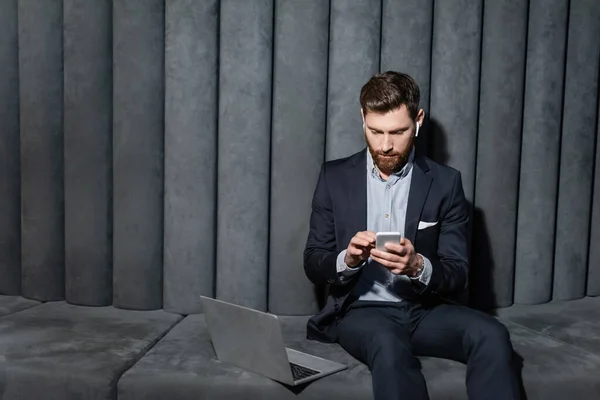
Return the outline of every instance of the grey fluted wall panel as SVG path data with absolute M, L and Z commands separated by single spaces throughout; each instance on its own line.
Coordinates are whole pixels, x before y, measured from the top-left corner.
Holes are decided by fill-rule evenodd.
M 97 0 L 92 2 L 81 0 L 64 0 L 64 161 L 65 197 L 65 248 L 66 300 L 71 303 L 91 306 L 112 305 L 112 263 L 111 198 L 112 68 L 112 2 L 108 0 Z
M 216 293 L 218 298 L 262 310 L 267 308 L 269 200 L 271 105 L 272 84 L 273 0 L 239 1 L 225 0 L 221 2 L 220 29 L 218 176 L 217 272 Z
M 478 106 L 479 92 L 482 1 L 462 0 L 435 1 L 433 27 L 430 114 L 434 124 L 431 140 L 433 158 L 449 165 L 461 171 L 466 198 L 472 202 L 474 191 Z
M 326 156 L 328 160 L 349 156 L 365 147 L 365 142 L 361 119 L 359 97 L 361 88 L 371 76 L 379 71 L 380 57 L 381 0 L 331 0 L 328 81 Z
M 472 284 L 474 299 L 478 301 L 490 301 L 485 307 L 493 306 L 502 307 L 511 305 L 513 301 L 513 287 L 517 202 L 521 139 L 527 22 L 527 3 L 520 0 L 498 0 L 485 2 L 482 47 L 481 77 L 475 194 L 474 234 L 472 238 L 473 257 Z
M 407 0 L 403 1 L 391 0 L 383 0 L 382 4 L 381 25 L 381 56 L 380 71 L 386 71 L 393 70 L 408 73 L 417 81 L 420 91 L 420 106 L 428 115 L 429 109 L 431 61 L 431 48 L 433 13 L 433 0 Z M 415 144 L 417 149 L 421 154 L 428 154 L 428 134 L 429 126 L 427 119 Z
M 587 296 L 600 296 L 600 102 L 598 105 L 598 113 L 596 137 L 596 154 L 594 180 L 593 200 L 591 214 L 591 226 L 589 248 L 588 268 L 587 291 Z
M 433 0 L 382 0 L 383 7 L 381 17 L 381 71 L 393 70 L 407 73 L 417 81 L 420 89 L 420 105 L 425 111 L 429 111 L 431 58 L 431 48 L 433 13 Z
M 39 1 L 35 0 L 21 0 L 18 4 L 20 110 L 21 200 L 21 216 L 22 292 L 25 297 L 45 301 L 64 299 L 64 221 L 63 136 L 63 60 L 62 31 L 63 27 L 62 0 Z
M 278 0 L 276 4 L 275 30 L 273 108 L 271 179 L 270 260 L 269 277 L 269 311 L 280 314 L 309 314 L 318 310 L 314 287 L 305 277 L 303 267 L 303 252 L 307 237 L 312 196 L 323 158 L 325 137 L 329 3 L 321 0 L 298 2 Z
M 583 297 L 586 293 L 587 265 L 592 187 L 593 182 L 597 112 L 599 60 L 600 50 L 600 6 L 597 0 L 579 0 L 570 2 L 569 24 L 565 81 L 559 184 L 556 228 L 553 296 L 553 300 L 565 300 Z
M 200 312 L 200 295 L 213 296 L 215 258 L 215 227 L 217 118 L 218 52 L 218 4 L 216 0 L 198 2 L 194 0 L 174 0 L 166 3 L 166 36 L 165 151 L 164 285 L 164 308 L 169 311 L 187 314 Z
M 529 304 L 542 303 L 552 299 L 552 278 L 558 170 L 564 66 L 566 42 L 566 28 L 568 9 L 568 0 L 556 0 L 550 1 L 532 0 L 530 4 L 529 17 L 526 71 L 518 210 L 516 259 L 515 268 L 515 303 Z
M 114 305 L 119 308 L 134 309 L 156 309 L 162 307 L 162 282 L 163 206 L 163 141 L 164 119 L 164 0 L 115 0 L 113 4 L 113 55 L 114 59 L 113 98 L 113 237 L 113 250 L 114 256 L 113 281 Z
M 17 9 L 17 0 L 0 1 L 0 78 L 0 134 L 0 277 L 0 294 L 11 295 L 19 295 L 21 286 L 20 218 L 19 119 L 18 46 Z

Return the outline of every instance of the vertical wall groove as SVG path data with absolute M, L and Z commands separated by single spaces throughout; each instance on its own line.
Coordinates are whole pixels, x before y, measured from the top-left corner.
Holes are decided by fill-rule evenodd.
M 112 303 L 112 239 L 110 212 L 111 196 L 112 80 L 112 3 L 108 0 L 89 2 L 78 0 L 64 0 L 64 83 L 65 99 L 64 103 L 65 213 L 65 239 L 66 299 L 70 303 L 93 306 L 108 305 Z
M 216 296 L 222 299 L 255 308 L 266 310 L 267 286 L 269 177 L 269 156 L 271 116 L 271 68 L 273 37 L 273 0 L 260 0 L 249 2 L 225 0 L 221 2 L 220 29 L 220 40 L 218 176 L 217 281 Z
M 25 297 L 45 301 L 64 299 L 64 190 L 63 167 L 63 51 L 62 40 L 63 12 L 61 0 L 50 0 L 42 2 L 34 0 L 19 0 L 18 5 L 20 108 L 21 203 L 22 292 Z
M 0 278 L 0 294 L 11 295 L 19 295 L 21 290 L 21 265 L 20 208 L 19 109 L 18 31 L 17 20 L 17 0 L 0 1 L 0 78 L 0 133 Z
M 166 42 L 165 171 L 164 266 L 164 308 L 169 311 L 187 314 L 200 312 L 200 295 L 213 296 L 215 254 L 215 236 L 207 233 L 214 232 L 215 222 L 215 175 L 211 173 L 217 166 L 217 104 L 218 66 L 217 62 L 218 46 L 217 38 L 218 14 L 218 4 L 216 0 L 201 2 L 190 0 L 174 0 L 166 3 Z
M 113 279 L 114 305 L 119 308 L 136 309 L 156 309 L 162 307 L 163 225 L 163 139 L 164 117 L 164 2 L 160 0 L 114 0 L 113 36 L 114 77 L 113 110 L 114 117 L 113 148 L 113 193 L 114 237 L 113 246 L 114 260 Z

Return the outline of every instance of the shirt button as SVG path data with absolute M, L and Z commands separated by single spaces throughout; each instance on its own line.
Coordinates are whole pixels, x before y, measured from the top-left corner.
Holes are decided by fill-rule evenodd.
M 385 215 L 386 220 L 387 219 L 389 218 L 389 214 L 387 212 Z

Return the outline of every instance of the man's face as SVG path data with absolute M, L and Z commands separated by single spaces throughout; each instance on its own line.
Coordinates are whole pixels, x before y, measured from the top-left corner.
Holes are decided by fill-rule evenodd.
M 383 175 L 388 176 L 395 172 L 398 172 L 406 163 L 413 147 L 414 140 L 416 129 L 416 123 L 410 116 L 406 107 L 403 105 L 397 109 L 384 114 L 369 112 L 363 116 L 365 127 L 365 136 L 368 148 L 378 169 Z M 417 117 L 417 121 L 421 124 L 423 119 L 423 110 L 420 110 Z

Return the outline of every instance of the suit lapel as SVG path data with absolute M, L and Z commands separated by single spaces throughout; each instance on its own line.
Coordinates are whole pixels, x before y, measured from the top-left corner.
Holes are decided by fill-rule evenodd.
M 367 201 L 366 172 L 366 150 L 360 153 L 354 158 L 352 166 L 347 170 L 346 183 L 346 194 L 348 201 L 347 219 L 348 223 L 348 242 L 356 232 L 367 230 Z
M 432 178 L 427 172 L 429 169 L 425 159 L 417 156 L 414 163 L 406 213 L 405 228 L 405 235 L 413 244 L 415 239 L 418 225 L 427 196 L 432 182 Z

